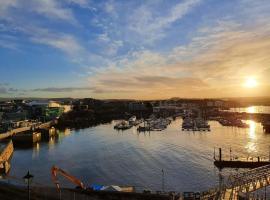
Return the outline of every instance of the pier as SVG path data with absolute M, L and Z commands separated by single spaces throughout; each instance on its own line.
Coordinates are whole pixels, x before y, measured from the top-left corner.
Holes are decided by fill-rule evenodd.
M 214 163 L 214 165 L 220 169 L 225 168 L 256 168 L 261 167 L 266 165 L 270 165 L 270 161 L 258 161 L 260 160 L 253 162 L 255 161 L 246 161 L 228 160 L 224 160 L 218 161 L 220 160 L 215 160 Z
M 266 165 L 270 165 L 270 160 L 261 160 L 260 156 L 259 158 L 258 156 L 255 162 L 253 159 L 251 161 L 247 160 L 232 160 L 231 158 L 228 160 L 223 160 L 222 157 L 222 150 L 223 149 L 219 148 L 219 156 L 217 160 L 214 152 L 214 165 L 220 169 L 225 168 L 249 168 L 251 169 L 261 167 Z
M 206 200 L 210 199 L 229 200 L 242 200 L 257 199 L 259 198 L 254 198 L 254 192 L 263 188 L 265 188 L 270 185 L 270 165 L 265 165 L 267 166 L 264 166 L 249 170 L 245 172 L 241 172 L 234 174 L 230 175 L 226 181 L 219 186 L 215 188 L 210 189 L 209 191 L 204 192 L 200 199 Z

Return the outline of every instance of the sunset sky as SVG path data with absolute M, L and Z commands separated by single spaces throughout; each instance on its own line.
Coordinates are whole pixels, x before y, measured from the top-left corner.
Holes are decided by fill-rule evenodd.
M 77 97 L 150 99 L 176 97 L 195 98 L 203 98 L 257 96 L 270 96 L 270 0 L 264 0 L 110 0 L 106 1 L 96 0 L 0 0 L 0 97 Z

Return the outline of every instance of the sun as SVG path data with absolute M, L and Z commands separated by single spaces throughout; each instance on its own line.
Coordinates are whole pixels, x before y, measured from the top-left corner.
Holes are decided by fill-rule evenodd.
M 251 77 L 247 79 L 244 85 L 245 87 L 250 88 L 255 88 L 258 84 L 257 80 L 255 78 L 251 78 Z

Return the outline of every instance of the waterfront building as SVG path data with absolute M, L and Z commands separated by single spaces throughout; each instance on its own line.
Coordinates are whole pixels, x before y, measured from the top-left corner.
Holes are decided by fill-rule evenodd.
M 71 108 L 72 107 L 65 107 L 59 103 L 54 101 L 32 101 L 27 104 L 29 107 L 31 111 L 32 118 L 41 119 L 39 120 L 46 121 L 51 120 L 60 116 L 65 112 L 65 108 L 68 112 Z
M 146 107 L 144 103 L 142 102 L 130 102 L 128 105 L 129 110 L 132 111 L 142 111 L 146 110 Z

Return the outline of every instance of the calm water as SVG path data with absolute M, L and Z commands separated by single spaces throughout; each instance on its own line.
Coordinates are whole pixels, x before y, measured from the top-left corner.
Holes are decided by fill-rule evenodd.
M 252 113 L 259 113 L 270 114 L 270 106 L 252 106 L 248 107 L 234 108 L 230 108 L 229 111 L 232 112 L 238 112 L 243 113 L 241 112 Z
M 161 182 L 162 178 L 161 171 L 163 167 L 165 174 L 166 190 L 184 191 L 197 190 L 205 190 L 218 184 L 218 171 L 213 165 L 213 147 L 222 147 L 228 156 L 230 146 L 234 155 L 236 154 L 240 157 L 254 156 L 261 155 L 268 157 L 269 150 L 270 136 L 263 133 L 261 125 L 250 121 L 250 129 L 245 129 L 226 127 L 222 127 L 218 122 L 210 121 L 211 132 L 186 132 L 180 130 L 182 119 L 177 119 L 163 132 L 137 133 L 135 128 L 123 132 L 119 132 L 113 129 L 113 123 L 86 129 L 60 132 L 59 139 L 48 142 L 41 143 L 32 149 L 16 149 L 13 156 L 11 164 L 12 164 L 11 175 L 20 178 L 30 169 L 31 173 L 35 176 L 34 180 L 45 185 L 52 185 L 50 174 L 50 168 L 54 164 L 68 171 L 75 176 L 79 178 L 87 185 L 94 183 L 124 185 L 131 185 L 148 188 L 155 190 L 161 190 Z M 233 172 L 233 170 L 222 170 L 225 176 Z M 67 186 L 71 186 L 67 181 L 61 179 L 61 184 Z

